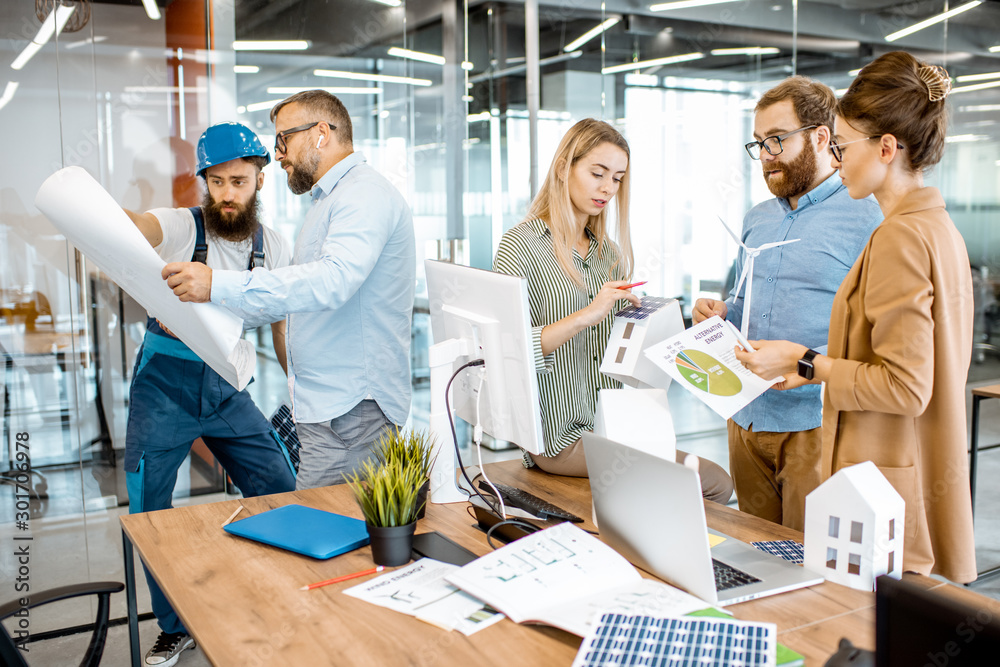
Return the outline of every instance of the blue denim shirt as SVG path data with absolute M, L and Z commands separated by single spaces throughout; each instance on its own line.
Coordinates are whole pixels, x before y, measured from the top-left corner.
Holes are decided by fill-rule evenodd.
M 270 271 L 214 271 L 211 299 L 242 316 L 250 327 L 256 321 L 271 321 L 289 313 L 286 331 L 290 390 L 296 422 L 319 423 L 341 416 L 370 395 L 393 423 L 402 425 L 408 417 L 411 399 L 410 358 L 411 326 L 415 284 L 415 241 L 411 211 L 399 191 L 384 177 L 366 163 L 362 153 L 353 153 L 332 167 L 311 190 L 313 202 L 296 242 L 291 266 Z
M 831 177 L 800 198 L 794 211 L 785 198 L 770 199 L 754 207 L 744 218 L 742 241 L 750 247 L 757 247 L 766 243 L 797 238 L 798 242 L 763 251 L 755 260 L 748 334 L 749 340 L 788 340 L 822 351 L 826 349 L 832 303 L 839 286 L 865 246 L 870 235 L 884 217 L 875 199 L 852 200 L 836 172 Z M 745 429 L 752 425 L 755 432 L 797 432 L 819 427 L 822 423 L 821 385 L 806 385 L 789 391 L 769 390 L 733 416 L 733 420 Z M 738 298 L 729 297 L 727 319 L 739 328 L 742 318 L 745 285 Z M 741 248 L 737 260 L 737 277 L 742 272 L 747 255 Z

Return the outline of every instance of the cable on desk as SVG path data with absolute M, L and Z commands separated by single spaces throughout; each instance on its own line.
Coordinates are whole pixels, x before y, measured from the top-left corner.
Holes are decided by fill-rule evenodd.
M 453 416 L 451 411 L 449 398 L 450 394 L 450 389 L 455 378 L 464 370 L 470 367 L 479 366 L 484 366 L 485 362 L 481 359 L 477 359 L 469 362 L 459 367 L 451 377 L 446 387 L 445 397 L 446 407 L 452 434 L 455 452 L 458 459 L 459 468 L 472 491 L 481 498 L 486 505 L 499 517 L 503 516 L 497 506 L 489 501 L 483 494 L 478 491 L 469 478 L 462 460 Z M 472 494 L 465 490 L 471 500 Z
M 487 541 L 490 547 L 495 550 L 500 548 L 492 542 L 492 533 L 501 526 L 507 524 L 516 526 L 526 530 L 529 534 L 531 533 L 538 532 L 541 528 L 516 518 L 512 518 L 510 519 L 505 519 L 491 526 L 486 532 Z

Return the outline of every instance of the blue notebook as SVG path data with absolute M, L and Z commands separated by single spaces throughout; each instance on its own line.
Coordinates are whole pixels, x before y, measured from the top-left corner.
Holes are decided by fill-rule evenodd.
M 327 559 L 369 544 L 369 538 L 364 521 L 296 504 L 291 504 L 228 524 L 223 528 L 229 533 L 319 559 Z

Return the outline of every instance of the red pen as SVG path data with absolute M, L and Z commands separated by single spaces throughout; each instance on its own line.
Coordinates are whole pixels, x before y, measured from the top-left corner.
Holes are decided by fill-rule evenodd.
M 638 282 L 623 286 L 616 288 L 617 289 L 622 289 L 620 290 L 628 289 L 643 285 L 647 283 L 649 281 L 640 281 L 642 282 Z
M 327 580 L 300 587 L 300 590 L 310 590 L 327 585 L 341 582 L 355 578 L 377 573 L 384 570 L 384 566 L 381 565 L 371 569 L 344 575 Z

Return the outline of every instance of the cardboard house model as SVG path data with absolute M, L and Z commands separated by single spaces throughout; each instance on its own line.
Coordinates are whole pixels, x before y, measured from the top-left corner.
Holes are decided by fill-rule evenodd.
M 630 306 L 615 314 L 613 326 L 600 368 L 601 372 L 629 386 L 640 388 L 669 388 L 671 377 L 643 353 L 645 349 L 683 331 L 684 325 L 679 303 L 676 299 L 657 297 L 642 297 L 640 307 Z
M 905 502 L 872 462 L 868 461 L 840 470 L 806 497 L 804 567 L 825 576 L 827 580 L 862 590 L 873 591 L 875 578 L 885 573 L 899 580 L 902 572 L 905 508 Z

